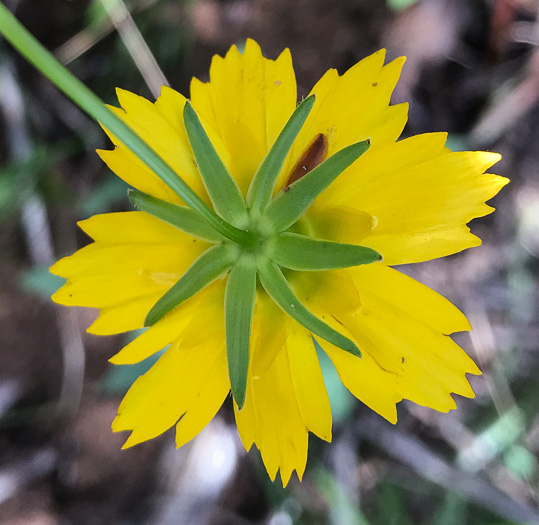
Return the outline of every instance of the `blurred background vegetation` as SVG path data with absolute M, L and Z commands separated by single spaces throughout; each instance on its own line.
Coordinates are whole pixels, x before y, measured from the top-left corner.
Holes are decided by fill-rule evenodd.
M 172 432 L 122 453 L 123 435 L 111 434 L 110 425 L 121 397 L 133 380 L 151 364 L 114 368 L 106 362 L 125 342 L 125 336 L 101 338 L 83 332 L 96 314 L 90 310 L 57 308 L 48 297 L 61 283 L 46 270 L 53 260 L 89 242 L 75 222 L 96 213 L 129 209 L 125 184 L 106 169 L 93 150 L 110 146 L 103 132 L 0 39 L 0 523 L 9 525 L 196 524 L 492 525 L 538 523 L 539 375 L 538 257 L 539 249 L 539 6 L 538 0 L 13 0 L 4 2 L 39 40 L 105 101 L 114 105 L 116 85 L 152 99 L 164 79 L 187 96 L 192 76 L 206 80 L 211 57 L 253 36 L 270 59 L 290 47 L 302 96 L 330 66 L 342 72 L 368 54 L 384 46 L 390 58 L 408 56 L 393 102 L 410 101 L 410 120 L 404 134 L 448 130 L 451 149 L 493 149 L 505 156 L 494 170 L 513 181 L 493 202 L 497 213 L 472 223 L 472 230 L 484 240 L 481 247 L 448 258 L 402 269 L 459 304 L 470 319 L 475 331 L 455 337 L 484 370 L 484 376 L 472 379 L 476 400 L 457 399 L 458 411 L 445 415 L 404 402 L 399 405 L 399 424 L 392 426 L 354 400 L 339 384 L 335 372 L 321 354 L 335 421 L 331 446 L 313 438 L 303 484 L 294 477 L 287 489 L 269 481 L 256 451 L 245 454 L 234 427 L 231 406 L 227 403 L 209 427 L 190 444 L 176 452 Z M 164 73 L 151 60 L 146 44 Z

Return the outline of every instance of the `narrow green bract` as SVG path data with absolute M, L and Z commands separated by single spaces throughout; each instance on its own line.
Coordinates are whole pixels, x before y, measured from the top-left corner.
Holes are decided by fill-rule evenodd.
M 197 163 L 198 169 L 214 208 L 219 215 L 232 224 L 245 226 L 247 222 L 247 215 L 245 203 L 240 190 L 236 182 L 229 173 L 212 144 L 197 115 L 189 101 L 184 106 L 184 122 L 191 146 Z
M 238 260 L 228 275 L 225 292 L 225 326 L 228 367 L 232 393 L 239 410 L 244 406 L 247 385 L 249 358 L 250 339 L 252 320 L 255 302 L 257 272 L 253 256 L 248 256 Z
M 201 218 L 197 213 L 187 206 L 176 205 L 146 194 L 138 190 L 129 190 L 128 196 L 134 206 L 138 209 L 147 213 L 176 227 L 182 231 L 199 239 L 211 242 L 217 242 L 225 240 L 212 226 Z
M 151 326 L 161 319 L 172 310 L 201 290 L 230 269 L 238 253 L 237 247 L 230 244 L 217 245 L 208 249 L 193 263 L 179 280 L 166 294 L 162 296 L 152 308 L 145 319 L 145 326 Z
M 353 342 L 332 328 L 310 312 L 299 300 L 289 285 L 278 265 L 270 261 L 259 264 L 259 277 L 262 285 L 268 294 L 280 308 L 314 334 L 319 336 L 327 341 L 344 350 L 361 358 L 361 352 Z
M 339 269 L 380 261 L 383 257 L 375 250 L 366 247 L 339 243 L 312 238 L 304 235 L 288 232 L 282 232 L 275 240 L 273 257 L 276 263 L 286 268 L 299 271 L 317 271 Z

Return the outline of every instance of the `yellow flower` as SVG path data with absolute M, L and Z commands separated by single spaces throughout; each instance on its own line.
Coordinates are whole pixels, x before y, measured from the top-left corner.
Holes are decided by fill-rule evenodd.
M 332 360 L 345 386 L 362 402 L 391 422 L 397 422 L 396 404 L 404 398 L 445 413 L 456 406 L 451 393 L 474 397 L 465 375 L 481 373 L 473 362 L 448 334 L 471 329 L 464 315 L 446 299 L 390 266 L 426 261 L 481 244 L 465 224 L 493 210 L 486 204 L 508 181 L 486 172 L 501 156 L 486 152 L 452 152 L 445 147 L 446 133 L 423 134 L 397 142 L 407 119 L 407 104 L 388 105 L 405 59 L 384 65 L 384 51 L 370 55 L 341 76 L 332 69 L 312 88 L 312 95 L 296 111 L 296 81 L 288 49 L 274 61 L 264 58 L 257 44 L 249 39 L 242 54 L 233 46 L 224 58 L 213 57 L 208 84 L 194 79 L 191 85 L 191 106 L 182 95 L 165 86 L 155 104 L 121 89 L 118 96 L 122 109 L 114 109 L 220 216 L 251 237 L 239 244 L 222 237 L 184 205 L 179 197 L 123 145 L 99 155 L 118 176 L 137 189 L 131 198 L 142 211 L 103 214 L 78 223 L 95 242 L 56 263 L 50 270 L 68 281 L 52 298 L 60 304 L 99 308 L 99 316 L 87 331 L 105 336 L 151 326 L 110 360 L 116 364 L 135 364 L 170 345 L 157 363 L 134 383 L 121 404 L 113 431 L 132 431 L 125 447 L 153 438 L 175 425 L 178 448 L 197 435 L 216 414 L 232 387 L 238 431 L 246 450 L 256 443 L 271 479 L 279 471 L 286 486 L 294 469 L 301 480 L 306 464 L 309 431 L 330 442 L 332 421 L 330 405 L 313 341 L 313 335 Z M 264 161 L 285 126 L 296 127 L 282 164 L 273 164 L 274 183 L 265 202 L 254 182 Z M 225 180 L 219 190 L 203 176 L 218 176 L 206 165 L 214 150 L 237 185 Z M 301 187 L 315 200 L 298 204 Z M 330 178 L 314 193 L 313 184 L 323 176 Z M 247 345 L 247 357 L 235 353 Z

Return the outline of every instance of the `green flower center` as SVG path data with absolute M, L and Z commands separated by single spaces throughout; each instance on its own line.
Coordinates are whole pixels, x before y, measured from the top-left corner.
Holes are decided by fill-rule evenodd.
M 260 257 L 267 257 L 271 249 L 271 236 L 257 231 L 256 223 L 246 230 L 251 236 L 248 242 L 239 245 L 243 254 L 251 254 Z

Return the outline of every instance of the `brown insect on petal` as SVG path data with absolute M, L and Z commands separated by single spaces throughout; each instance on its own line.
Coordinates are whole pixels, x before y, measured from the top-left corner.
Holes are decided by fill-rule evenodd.
M 323 133 L 318 133 L 297 162 L 290 174 L 286 183 L 284 190 L 287 191 L 288 187 L 295 182 L 311 171 L 324 161 L 327 157 L 328 149 L 328 142 L 327 138 Z

